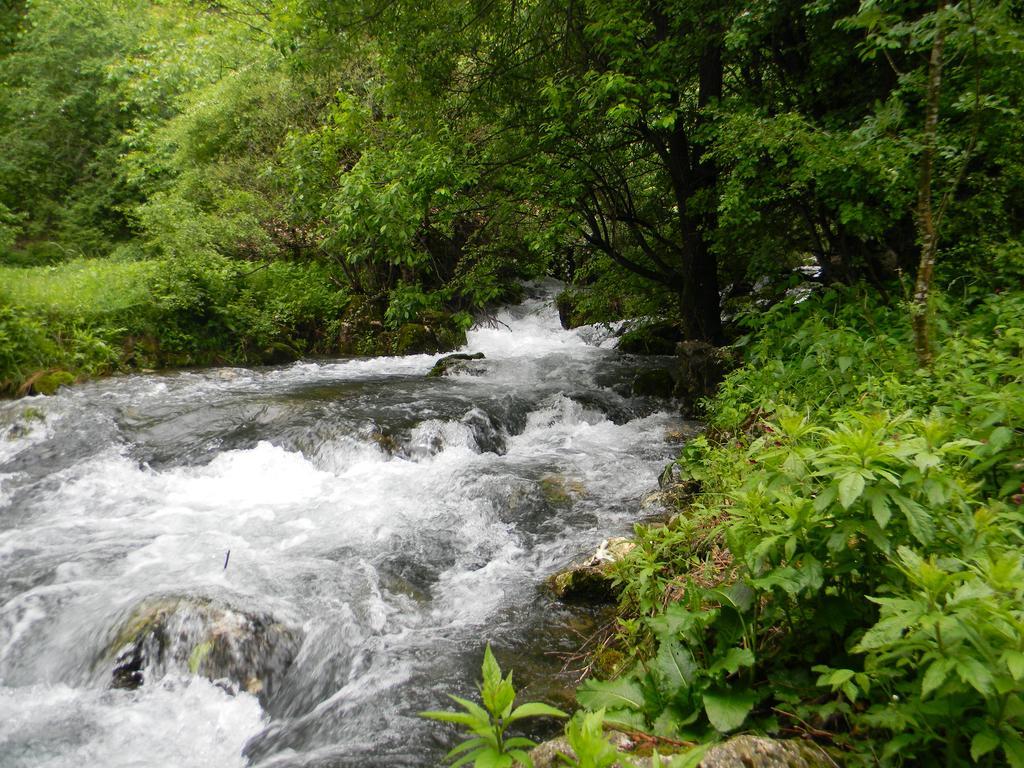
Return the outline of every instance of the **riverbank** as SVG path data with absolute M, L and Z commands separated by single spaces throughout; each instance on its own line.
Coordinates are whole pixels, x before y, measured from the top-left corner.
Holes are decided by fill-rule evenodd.
M 909 314 L 855 289 L 827 290 L 802 301 L 791 300 L 744 319 L 750 333 L 736 342 L 745 360 L 707 404 L 707 432 L 687 444 L 665 475 L 677 502 L 670 522 L 637 526 L 635 545 L 613 570 L 620 611 L 617 633 L 606 639 L 594 662 L 610 679 L 584 681 L 577 693 L 579 703 L 614 727 L 651 734 L 650 743 L 663 752 L 748 732 L 813 741 L 849 765 L 912 762 L 1024 764 L 1024 608 L 1024 564 L 1021 559 L 1024 474 L 1024 292 L 979 290 L 944 300 L 936 318 L 945 335 L 931 369 L 920 369 L 914 357 Z
M 387 303 L 345 290 L 341 269 L 320 262 L 292 263 L 280 261 L 248 262 L 210 257 L 201 261 L 160 259 L 121 261 L 110 259 L 79 259 L 54 265 L 30 267 L 0 267 L 0 397 L 33 393 L 52 394 L 58 386 L 111 373 L 195 366 L 277 364 L 317 355 L 373 355 L 447 351 L 464 343 L 470 315 L 426 307 L 396 321 L 386 316 Z

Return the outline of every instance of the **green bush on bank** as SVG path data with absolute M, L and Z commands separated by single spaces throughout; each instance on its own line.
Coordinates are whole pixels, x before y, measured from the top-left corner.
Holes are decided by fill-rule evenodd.
M 623 598 L 620 676 L 610 681 L 587 681 L 577 693 L 582 705 L 605 710 L 607 719 L 678 742 L 751 729 L 783 736 L 802 736 L 846 751 L 848 762 L 895 764 L 942 758 L 948 764 L 1024 765 L 1024 532 L 1024 293 L 978 295 L 941 307 L 938 318 L 946 336 L 931 371 L 915 368 L 907 313 L 883 306 L 859 291 L 829 291 L 801 303 L 786 302 L 753 319 L 751 334 L 740 341 L 747 364 L 729 376 L 709 407 L 709 432 L 689 444 L 678 461 L 681 479 L 699 492 L 672 525 L 638 530 L 640 545 L 620 567 Z
M 327 265 L 278 262 L 243 262 L 207 255 L 203 257 L 129 262 L 84 259 L 47 267 L 0 267 L 0 394 L 15 394 L 36 382 L 48 372 L 65 371 L 72 378 L 100 375 L 119 370 L 184 365 L 277 362 L 302 355 L 327 353 L 335 349 L 339 319 L 349 297 L 337 288 L 337 277 Z

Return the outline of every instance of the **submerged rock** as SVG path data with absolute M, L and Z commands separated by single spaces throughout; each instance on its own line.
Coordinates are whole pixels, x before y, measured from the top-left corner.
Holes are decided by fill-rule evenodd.
M 580 480 L 572 478 L 567 478 L 563 475 L 557 474 L 547 474 L 539 481 L 539 489 L 546 502 L 553 506 L 562 506 L 571 504 L 574 499 L 586 496 L 586 489 Z
M 145 601 L 139 604 L 119 629 L 104 658 L 112 658 L 111 687 L 132 689 L 140 686 L 148 673 L 158 677 L 172 669 L 202 676 L 214 681 L 226 680 L 241 689 L 264 698 L 269 697 L 298 652 L 301 639 L 298 631 L 286 626 L 269 615 L 245 612 L 201 597 L 164 597 Z
M 555 574 L 548 579 L 547 584 L 556 597 L 564 601 L 597 603 L 614 601 L 617 596 L 617 591 L 612 582 L 612 567 L 636 547 L 635 542 L 623 537 L 615 537 L 603 541 L 593 555 L 585 560 L 577 562 L 561 572 Z
M 485 358 L 484 352 L 472 353 L 455 353 L 438 359 L 427 375 L 431 377 L 437 377 L 449 375 L 458 372 L 464 372 L 477 375 L 483 372 L 480 368 L 467 364 L 471 361 L 481 360 Z

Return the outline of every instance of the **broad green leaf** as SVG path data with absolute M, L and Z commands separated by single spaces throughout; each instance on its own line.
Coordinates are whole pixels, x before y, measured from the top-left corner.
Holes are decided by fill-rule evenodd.
M 888 499 L 884 493 L 877 489 L 873 489 L 873 491 L 870 495 L 870 506 L 872 514 L 879 527 L 884 530 L 891 518 L 891 513 Z
M 993 677 L 988 668 L 976 658 L 967 657 L 960 659 L 956 666 L 956 670 L 961 680 L 974 688 L 983 695 L 987 695 L 993 692 Z
M 464 698 L 449 694 L 449 698 L 461 705 L 467 712 L 478 720 L 484 722 L 489 722 L 490 717 L 486 710 L 478 704 L 474 702 Z
M 484 747 L 468 753 L 464 755 L 451 764 L 448 768 L 458 768 L 461 766 L 477 760 L 480 755 L 490 750 L 490 747 Z
M 1003 658 L 1012 677 L 1018 682 L 1024 679 L 1024 653 L 1016 650 L 1008 650 L 1003 653 Z
M 929 666 L 922 680 L 922 690 L 921 694 L 922 698 L 926 697 L 932 692 L 940 687 L 946 680 L 953 665 L 951 661 L 944 659 L 940 659 Z
M 840 480 L 838 490 L 838 496 L 840 503 L 844 509 L 848 509 L 859 498 L 863 491 L 865 486 L 865 481 L 863 476 L 856 471 L 846 475 Z
M 489 688 L 496 687 L 501 681 L 501 670 L 494 656 L 489 643 L 485 646 L 485 652 L 482 665 L 483 681 L 485 688 Z
M 906 496 L 901 494 L 893 496 L 893 499 L 903 512 L 907 520 L 910 533 L 922 544 L 929 544 L 934 536 L 934 522 L 930 513 L 915 501 Z
M 475 749 L 486 746 L 487 742 L 481 738 L 475 738 L 464 741 L 449 751 L 446 756 L 446 759 L 450 759 L 468 750 Z
M 529 702 L 516 707 L 508 718 L 506 722 L 511 723 L 522 718 L 542 716 L 561 717 L 568 717 L 568 714 L 552 706 L 538 702 Z
M 605 708 L 609 710 L 616 709 L 630 709 L 642 711 L 644 702 L 644 696 L 642 686 L 636 680 L 629 678 L 620 678 L 615 680 L 608 681 L 588 680 L 583 683 L 577 691 L 577 698 L 580 704 L 589 709 L 594 710 Z
M 1001 735 L 1001 745 L 1007 760 L 1008 765 L 1012 768 L 1024 768 L 1024 740 L 1019 736 L 1011 732 L 1003 732 Z
M 440 721 L 455 723 L 471 727 L 476 725 L 481 721 L 469 714 L 449 711 L 422 711 L 417 714 L 422 717 Z
M 970 750 L 971 758 L 976 762 L 982 757 L 992 751 L 1000 745 L 1000 739 L 998 734 L 986 729 L 975 734 L 971 741 Z
M 990 452 L 994 454 L 1001 451 L 1011 444 L 1014 435 L 1013 430 L 1008 427 L 1002 426 L 993 429 L 988 438 L 987 444 Z
M 663 694 L 672 697 L 678 690 L 689 688 L 697 671 L 697 667 L 690 650 L 677 640 L 666 640 L 660 644 L 658 652 L 651 665 L 651 669 L 655 674 Z
M 482 752 L 478 755 L 474 764 L 475 768 L 510 768 L 514 761 L 511 755 L 501 753 L 495 750 L 489 749 Z
M 740 668 L 748 668 L 754 665 L 755 659 L 753 652 L 747 648 L 742 648 L 732 647 L 727 650 L 725 654 L 711 665 L 709 672 L 713 674 L 717 672 L 724 672 L 728 674 L 735 674 Z
M 607 710 L 605 718 L 606 723 L 613 726 L 619 726 L 626 729 L 633 730 L 644 731 L 648 730 L 646 719 L 642 712 L 632 709 L 626 709 L 620 708 Z
M 715 692 L 710 690 L 705 692 L 703 698 L 705 711 L 711 723 L 719 732 L 727 733 L 741 726 L 752 709 L 757 700 L 755 695 L 751 692 L 747 691 L 736 692 L 726 691 Z

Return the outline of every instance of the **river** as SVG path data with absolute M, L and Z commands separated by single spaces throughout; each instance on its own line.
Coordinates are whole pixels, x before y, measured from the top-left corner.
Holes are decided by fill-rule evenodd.
M 63 389 L 58 395 L 0 403 L 0 767 L 154 766 L 435 766 L 454 741 L 453 730 L 415 716 L 422 709 L 447 708 L 446 692 L 473 695 L 484 643 L 490 640 L 502 665 L 516 667 L 516 684 L 544 698 L 557 680 L 561 662 L 545 651 L 570 646 L 577 613 L 556 604 L 539 588 L 545 577 L 611 535 L 630 531 L 641 497 L 656 486 L 658 472 L 677 451 L 681 418 L 658 403 L 628 396 L 628 383 L 639 361 L 617 353 L 608 332 L 594 327 L 564 331 L 552 306 L 552 284 L 537 284 L 521 305 L 505 309 L 469 333 L 466 350 L 487 355 L 470 371 L 443 378 L 426 377 L 436 355 L 305 362 L 277 368 L 211 370 L 118 376 Z M 293 645 L 272 663 L 273 685 L 236 686 L 194 674 L 196 656 L 148 665 L 135 689 L 111 686 L 118 637 L 146 605 L 178 605 L 182 627 L 260 615 Z

